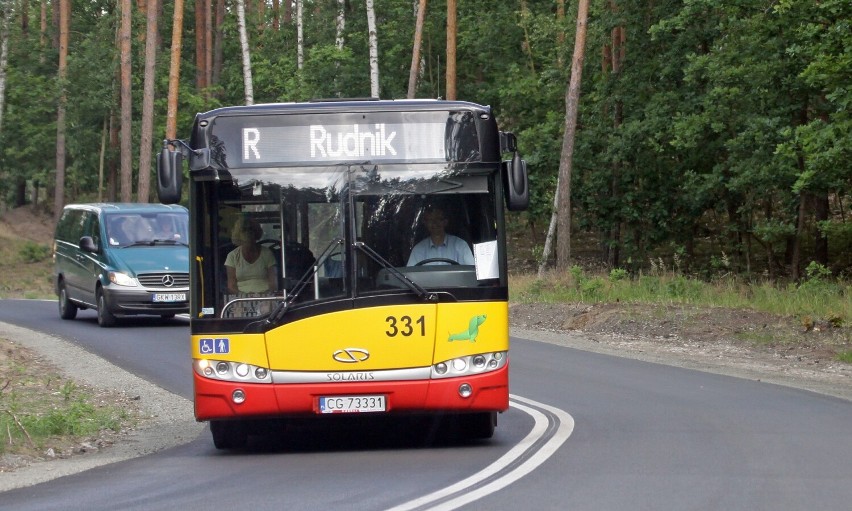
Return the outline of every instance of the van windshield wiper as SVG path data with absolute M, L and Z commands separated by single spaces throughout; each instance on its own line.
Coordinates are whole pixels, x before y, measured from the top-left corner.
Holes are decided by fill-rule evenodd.
M 431 302 L 438 302 L 438 295 L 428 291 L 401 272 L 374 250 L 363 242 L 359 241 L 354 243 L 354 247 L 359 249 L 389 272 L 415 293 L 423 300 Z
M 156 238 L 150 241 L 153 244 L 176 245 L 180 245 L 188 247 L 187 243 L 175 239 L 167 238 Z
M 136 241 L 127 245 L 126 245 L 121 248 L 127 248 L 143 246 L 154 246 L 159 244 L 166 245 L 176 245 L 189 246 L 186 243 L 179 241 L 171 239 L 155 239 L 151 240 L 144 240 Z

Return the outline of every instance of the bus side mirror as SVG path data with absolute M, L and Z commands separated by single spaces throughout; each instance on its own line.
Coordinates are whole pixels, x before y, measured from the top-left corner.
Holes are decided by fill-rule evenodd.
M 181 198 L 183 173 L 182 168 L 183 157 L 180 151 L 171 149 L 166 145 L 158 155 L 157 164 L 158 188 L 158 196 L 161 203 L 166 204 L 174 204 L 179 202 Z
M 528 175 L 525 161 L 520 157 L 520 153 L 515 150 L 512 160 L 508 161 L 504 161 L 503 170 L 503 180 L 506 204 L 509 211 L 521 211 L 527 209 L 529 202 L 529 188 Z

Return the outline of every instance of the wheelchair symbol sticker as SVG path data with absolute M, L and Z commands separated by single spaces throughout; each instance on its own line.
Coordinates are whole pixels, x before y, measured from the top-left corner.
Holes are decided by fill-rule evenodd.
M 199 351 L 202 355 L 215 354 L 225 354 L 229 353 L 229 338 L 203 338 L 199 340 Z

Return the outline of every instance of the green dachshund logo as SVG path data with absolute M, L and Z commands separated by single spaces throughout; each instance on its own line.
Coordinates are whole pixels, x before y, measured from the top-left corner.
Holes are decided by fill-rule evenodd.
M 448 342 L 468 340 L 473 343 L 476 339 L 479 333 L 479 326 L 483 324 L 486 319 L 486 314 L 474 316 L 470 319 L 468 329 L 462 332 L 455 334 L 449 334 Z

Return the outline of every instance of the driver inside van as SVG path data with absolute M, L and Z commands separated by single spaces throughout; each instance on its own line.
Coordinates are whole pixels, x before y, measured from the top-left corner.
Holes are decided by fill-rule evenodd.
M 277 292 L 277 273 L 275 257 L 270 249 L 257 243 L 263 233 L 259 225 L 253 220 L 247 217 L 241 217 L 234 225 L 231 236 L 232 241 L 238 246 L 227 255 L 225 263 L 227 274 L 227 285 L 229 293 L 254 293 L 267 294 Z

